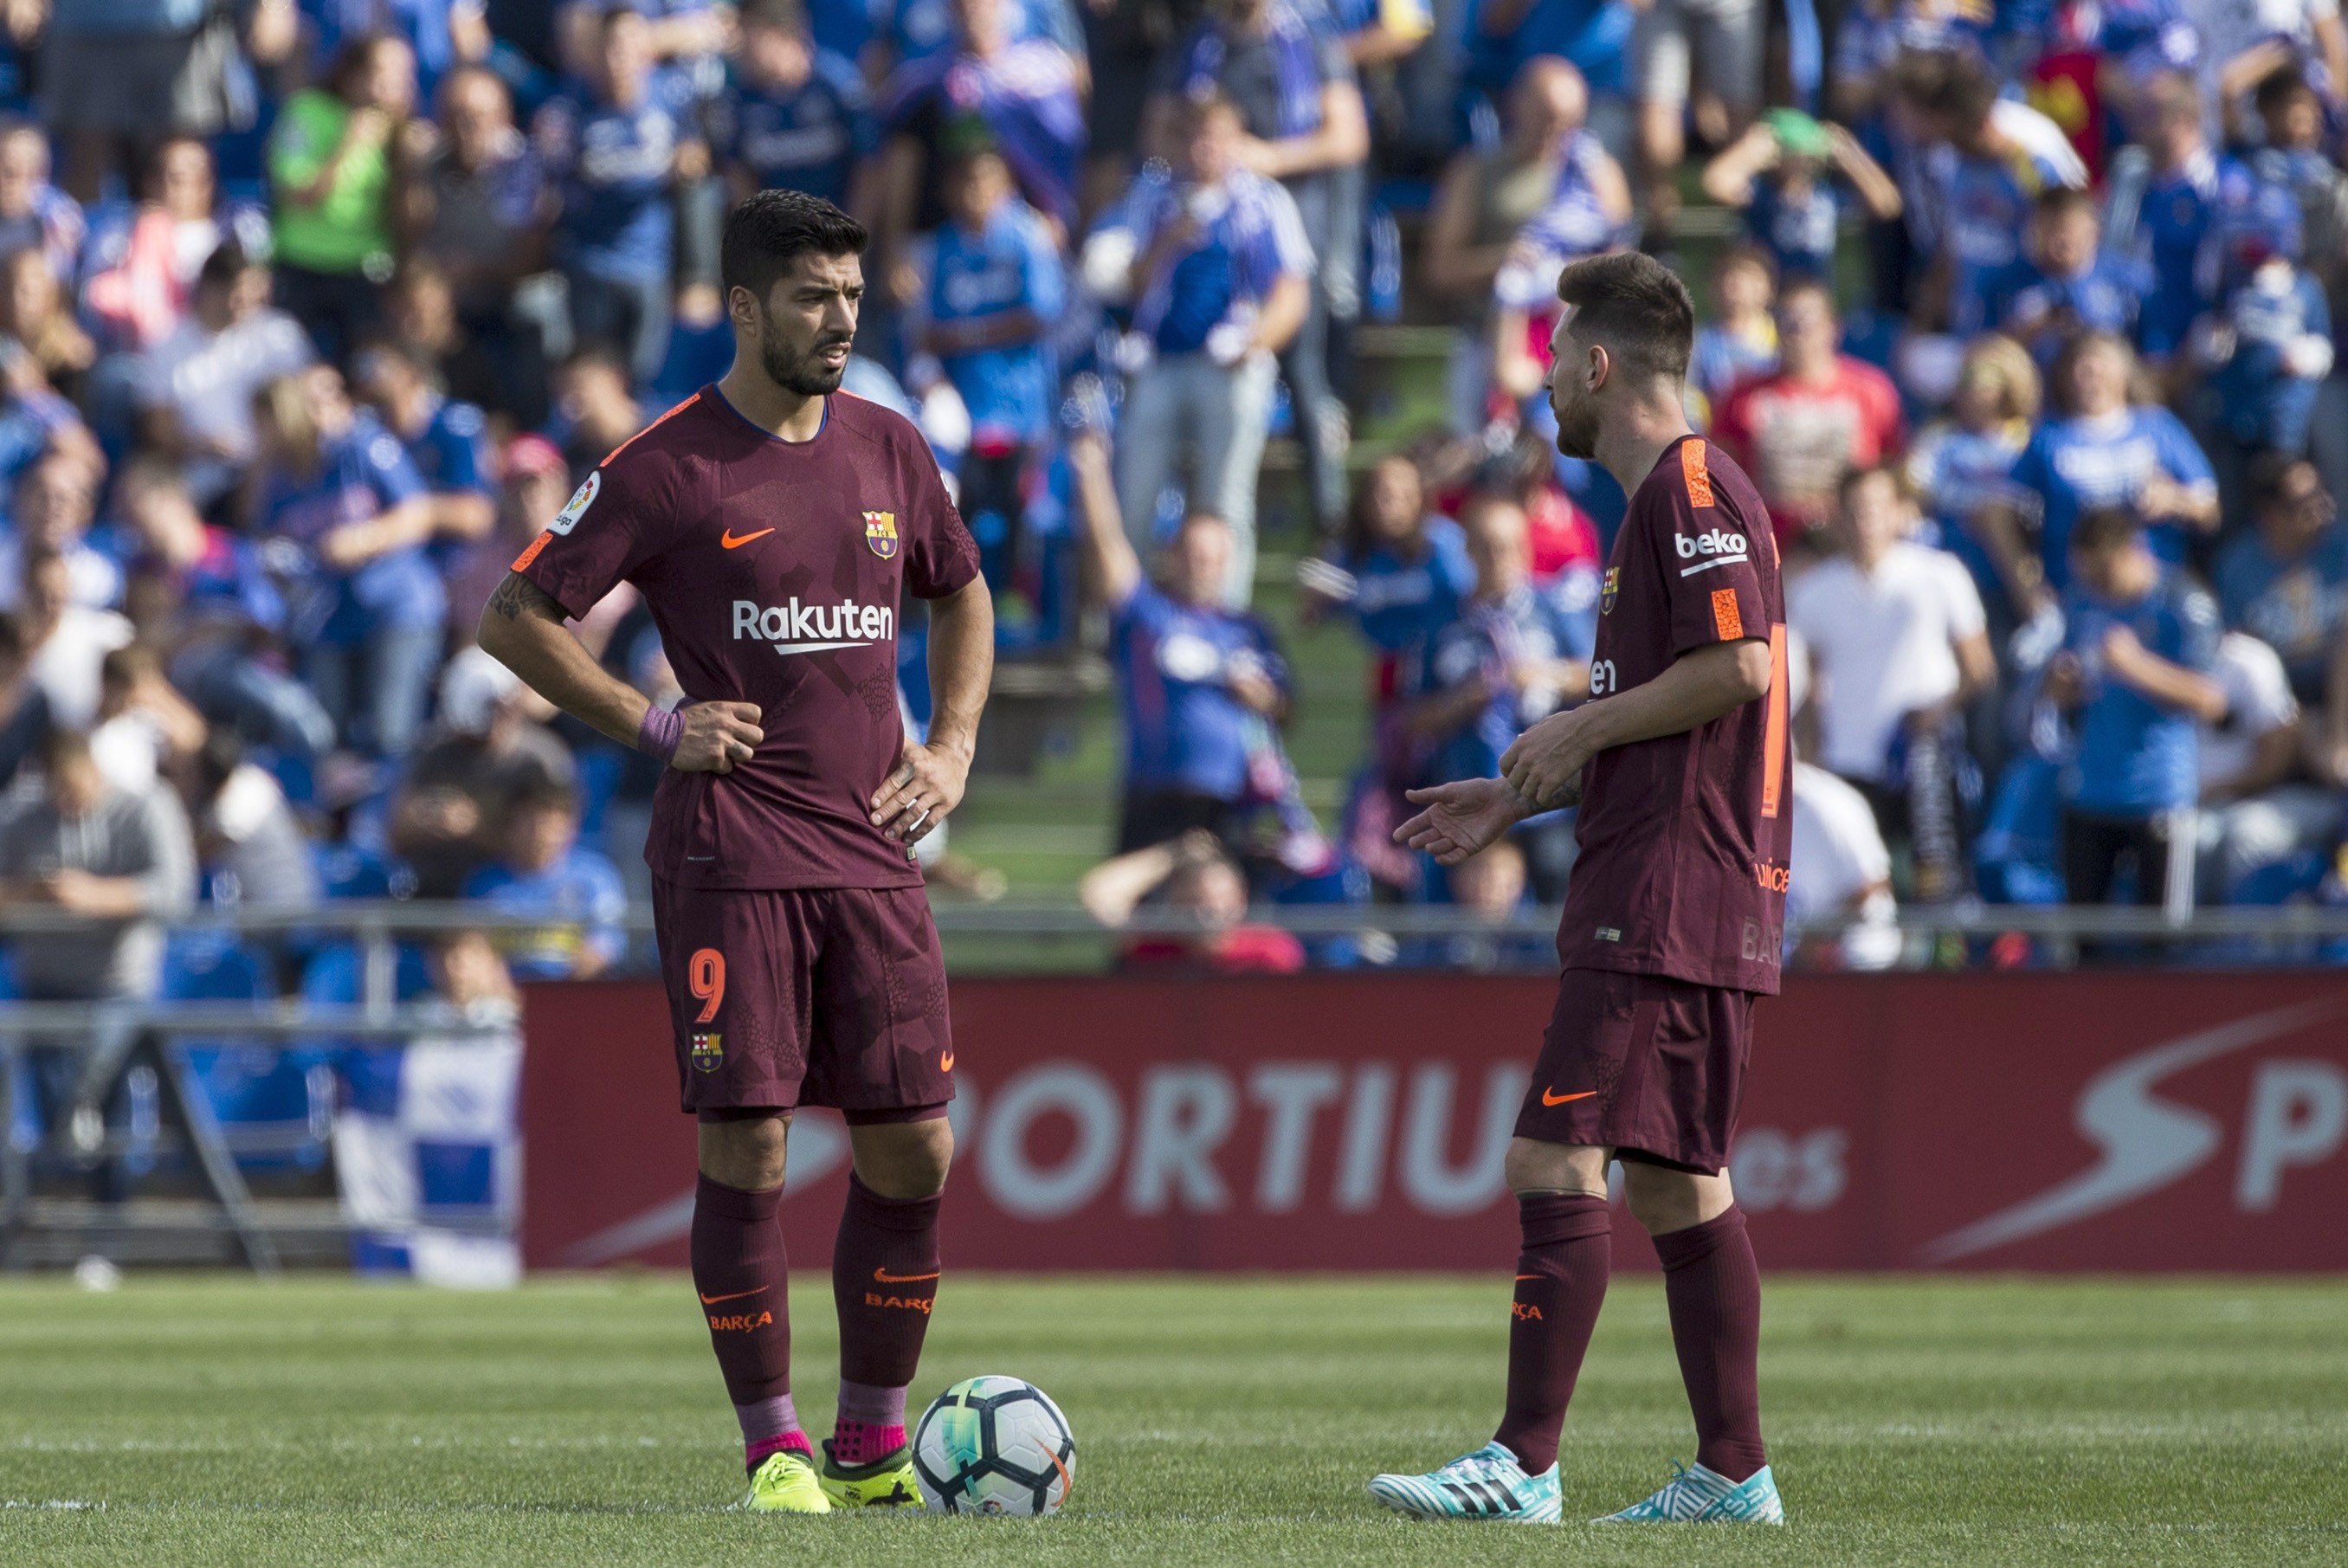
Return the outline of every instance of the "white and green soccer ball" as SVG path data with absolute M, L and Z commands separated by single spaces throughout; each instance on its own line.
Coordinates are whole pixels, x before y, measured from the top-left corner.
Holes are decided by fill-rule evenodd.
M 1076 1453 L 1071 1429 L 1056 1405 L 1036 1387 L 1007 1376 L 981 1376 L 958 1383 L 941 1395 L 922 1416 L 911 1440 L 913 1466 L 923 1501 L 932 1512 L 1023 1516 L 1048 1516 L 1062 1506 L 1073 1483 Z

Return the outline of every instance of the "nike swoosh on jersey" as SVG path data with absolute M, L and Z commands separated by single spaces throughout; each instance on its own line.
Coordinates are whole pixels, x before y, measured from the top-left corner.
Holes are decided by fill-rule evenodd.
M 771 527 L 744 535 L 736 536 L 728 529 L 721 536 L 721 547 L 727 550 L 734 550 L 774 532 L 775 529 Z
M 1594 1096 L 1597 1091 L 1591 1090 L 1559 1095 L 1545 1088 L 1542 1094 L 1541 1103 L 1547 1107 L 1552 1107 Z

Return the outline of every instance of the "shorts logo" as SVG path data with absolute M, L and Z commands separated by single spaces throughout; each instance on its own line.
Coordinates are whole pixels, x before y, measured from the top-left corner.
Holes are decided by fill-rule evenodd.
M 884 560 L 894 558 L 898 550 L 898 533 L 894 511 L 867 511 L 862 512 L 866 541 L 874 554 Z
M 695 1033 L 691 1037 L 690 1057 L 695 1068 L 705 1074 L 717 1071 L 724 1062 L 722 1033 Z
M 1595 930 L 1595 939 L 1601 942 L 1620 944 L 1622 934 L 1620 928 L 1601 926 Z
M 601 472 L 599 469 L 591 473 L 562 509 L 548 525 L 548 531 L 567 536 L 595 500 L 600 490 Z
M 1610 566 L 1604 572 L 1600 603 L 1601 614 L 1609 614 L 1615 605 L 1619 591 L 1620 567 Z

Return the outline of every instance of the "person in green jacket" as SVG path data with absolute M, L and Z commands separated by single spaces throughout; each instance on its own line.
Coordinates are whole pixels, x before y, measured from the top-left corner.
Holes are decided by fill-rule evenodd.
M 286 102 L 272 133 L 268 158 L 273 201 L 277 299 L 308 329 L 327 358 L 337 359 L 379 320 L 381 290 L 394 268 L 396 163 L 415 136 L 409 126 L 417 94 L 416 62 L 410 46 L 396 36 L 378 34 L 354 40 L 336 57 L 324 86 L 299 90 Z

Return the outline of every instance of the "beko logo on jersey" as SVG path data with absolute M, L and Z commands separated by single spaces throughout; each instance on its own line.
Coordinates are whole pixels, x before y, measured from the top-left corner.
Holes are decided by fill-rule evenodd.
M 866 645 L 893 638 L 894 609 L 849 601 L 830 605 L 804 604 L 794 596 L 786 605 L 762 606 L 753 601 L 736 600 L 732 604 L 732 632 L 736 640 L 746 637 L 771 644 L 778 654 L 797 654 Z
M 1749 542 L 1746 536 L 1737 532 L 1715 529 L 1694 535 L 1674 534 L 1674 542 L 1679 557 L 1684 561 L 1697 561 L 1697 564 L 1684 568 L 1680 574 L 1684 577 L 1722 565 L 1746 562 L 1748 559 Z

